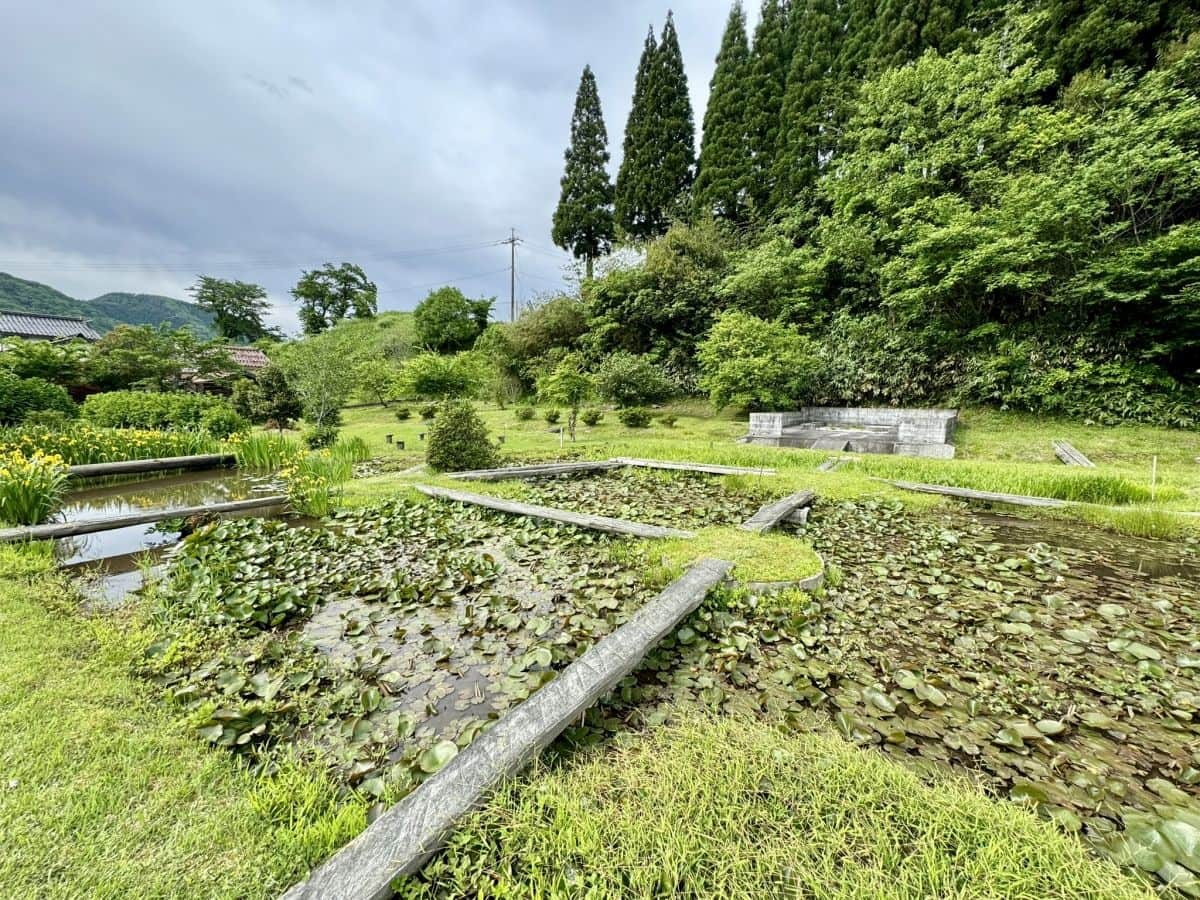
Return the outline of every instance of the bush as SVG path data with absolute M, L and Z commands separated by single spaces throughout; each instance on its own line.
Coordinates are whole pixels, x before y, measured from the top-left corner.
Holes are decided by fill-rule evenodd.
M 445 402 L 439 410 L 436 419 L 430 428 L 426 454 L 427 463 L 433 471 L 458 471 L 489 468 L 495 465 L 497 460 L 496 450 L 491 443 L 486 425 L 470 403 L 460 400 Z
M 417 355 L 404 364 L 397 379 L 397 395 L 403 397 L 417 397 L 431 399 L 463 398 L 476 394 L 484 384 L 486 373 L 479 357 L 472 353 L 460 353 L 454 356 L 446 356 L 428 352 Z
M 645 357 L 625 352 L 616 352 L 606 357 L 600 366 L 595 377 L 596 386 L 601 396 L 620 407 L 641 406 L 664 401 L 676 393 L 676 386 L 662 370 Z
M 61 410 L 54 409 L 32 411 L 28 413 L 21 424 L 27 427 L 39 427 L 54 430 L 59 430 L 69 427 L 72 422 L 71 418 Z
M 437 414 L 438 410 L 437 404 L 431 403 L 421 406 L 420 414 L 422 421 L 428 421 L 433 420 Z
M 819 368 L 819 362 L 812 342 L 790 326 L 766 321 L 740 311 L 728 311 L 719 317 L 711 332 L 699 347 L 698 359 L 702 373 L 700 384 L 718 409 L 731 405 L 752 409 L 789 408 L 797 406 L 811 395 Z
M 546 410 L 543 414 L 543 418 L 548 424 L 553 425 L 558 423 L 561 417 L 561 413 L 558 409 L 552 408 Z
M 409 407 L 405 406 L 397 407 L 394 414 L 397 420 L 403 422 L 411 418 L 411 411 Z
M 297 395 L 291 387 L 283 370 L 275 365 L 270 365 L 259 373 L 256 379 L 242 379 L 234 384 L 230 400 L 235 412 L 254 423 L 261 424 L 270 423 L 281 431 L 302 415 L 303 407 Z
M 61 412 L 64 416 L 73 417 L 77 414 L 77 408 L 64 388 L 42 379 L 34 377 L 23 378 L 6 371 L 0 371 L 0 425 L 10 425 L 21 424 L 30 413 L 49 410 Z
M 331 425 L 317 425 L 305 431 L 302 438 L 307 447 L 314 450 L 328 448 L 336 442 L 338 437 L 338 428 Z
M 529 421 L 535 416 L 536 410 L 530 406 L 527 406 L 516 409 L 516 418 L 521 421 Z
M 665 414 L 658 417 L 659 422 L 664 426 L 669 428 L 674 427 L 677 420 L 676 416 L 672 414 Z
M 627 427 L 634 428 L 644 428 L 648 427 L 651 421 L 651 416 L 649 411 L 642 407 L 628 407 L 618 410 L 617 415 L 620 422 Z
M 212 396 L 180 392 L 168 393 L 141 391 L 114 391 L 89 396 L 82 405 L 81 414 L 85 420 L 102 427 L 158 429 L 173 428 L 199 428 L 205 414 L 214 409 L 232 409 L 223 400 Z
M 595 427 L 603 418 L 604 412 L 600 409 L 595 407 L 584 410 L 581 414 L 581 419 L 586 426 Z
M 201 419 L 200 426 L 203 430 L 220 439 L 225 439 L 235 434 L 247 432 L 252 424 L 229 406 L 219 406 L 212 408 L 205 412 Z

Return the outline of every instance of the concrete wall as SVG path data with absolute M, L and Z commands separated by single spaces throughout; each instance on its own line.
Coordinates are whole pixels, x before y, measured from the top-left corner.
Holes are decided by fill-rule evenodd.
M 780 436 L 785 428 L 806 423 L 815 423 L 850 427 L 866 425 L 897 427 L 899 442 L 903 444 L 936 443 L 951 443 L 957 418 L 957 409 L 847 408 L 837 407 L 806 407 L 792 412 L 750 413 L 749 435 L 757 437 Z

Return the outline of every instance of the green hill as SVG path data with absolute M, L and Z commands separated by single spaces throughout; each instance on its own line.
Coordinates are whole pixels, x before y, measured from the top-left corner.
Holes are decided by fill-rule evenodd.
M 107 293 L 92 300 L 75 299 L 49 286 L 0 272 L 0 309 L 84 318 L 99 332 L 104 333 L 122 324 L 141 325 L 167 324 L 171 327 L 190 326 L 200 337 L 213 337 L 216 333 L 211 315 L 199 309 L 195 304 L 159 295 L 117 292 Z

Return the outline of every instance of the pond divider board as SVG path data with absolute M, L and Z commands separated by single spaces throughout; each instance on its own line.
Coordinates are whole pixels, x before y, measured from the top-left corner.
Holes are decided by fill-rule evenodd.
M 845 463 L 850 461 L 850 458 L 844 457 L 831 457 L 816 467 L 816 471 L 823 472 L 835 471 Z
M 584 514 L 561 509 L 507 500 L 487 495 L 423 485 L 414 485 L 415 489 L 428 496 L 466 504 L 475 505 L 511 514 L 543 519 L 609 533 L 635 536 L 645 538 L 690 538 L 695 536 L 693 532 L 598 515 Z
M 741 530 L 762 534 L 772 530 L 789 517 L 798 509 L 811 505 L 815 498 L 815 493 L 810 490 L 802 490 L 781 499 L 765 505 L 739 526 Z
M 391 896 L 390 884 L 397 876 L 415 873 L 442 844 L 460 818 L 478 806 L 503 779 L 515 776 L 572 722 L 636 668 L 646 654 L 698 607 L 712 588 L 725 580 L 733 564 L 716 559 L 702 559 L 630 617 L 624 625 L 605 637 L 552 680 L 478 736 L 444 768 L 375 820 L 367 829 L 285 894 L 283 900 L 379 900 Z
M 201 515 L 245 512 L 286 506 L 288 497 L 281 495 L 179 508 L 150 510 L 144 512 L 98 519 L 0 529 L 0 543 L 30 540 L 63 538 L 158 522 L 168 519 Z
M 67 468 L 67 475 L 72 478 L 96 478 L 119 475 L 184 469 L 193 470 L 219 468 L 234 465 L 236 460 L 234 454 L 205 454 L 198 455 L 75 465 Z
M 447 477 L 455 479 L 491 481 L 496 480 L 531 478 L 578 472 L 601 471 L 620 467 L 622 463 L 611 460 L 536 464 L 479 470 L 463 471 L 448 474 Z
M 683 471 L 690 471 L 708 474 L 723 475 L 775 475 L 777 470 L 770 468 L 755 468 L 684 462 L 663 461 L 651 459 L 617 457 L 610 461 L 626 466 Z
M 1095 468 L 1095 464 L 1085 455 L 1066 440 L 1053 440 L 1052 445 L 1056 455 L 1065 465 L 1082 467 Z
M 1039 497 L 984 491 L 949 486 L 882 479 L 873 479 L 883 481 L 903 490 L 951 496 L 963 499 L 1004 503 L 1014 505 L 1059 508 L 1072 505 L 1070 501 L 1053 498 Z

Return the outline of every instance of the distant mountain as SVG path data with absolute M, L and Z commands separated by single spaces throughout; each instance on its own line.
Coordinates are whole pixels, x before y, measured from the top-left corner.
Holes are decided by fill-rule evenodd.
M 173 328 L 188 326 L 200 337 L 213 337 L 216 333 L 212 315 L 191 303 L 159 295 L 116 292 L 107 293 L 92 300 L 75 299 L 49 286 L 0 272 L 0 309 L 85 318 L 98 332 L 105 333 L 122 324 L 139 325 L 155 325 L 166 324 Z

